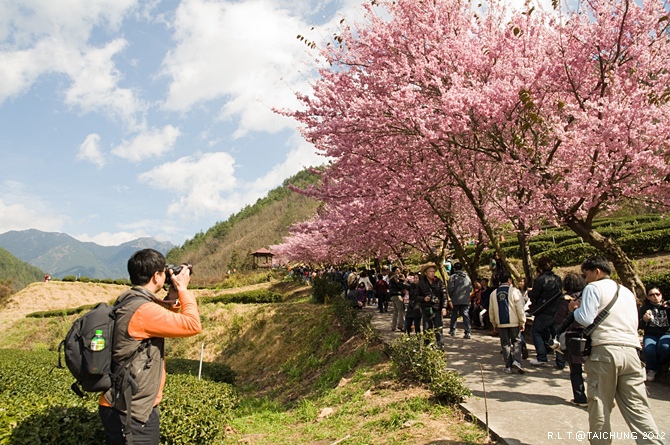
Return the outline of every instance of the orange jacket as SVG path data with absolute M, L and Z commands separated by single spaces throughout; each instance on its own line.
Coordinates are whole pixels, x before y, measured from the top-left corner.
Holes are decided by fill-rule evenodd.
M 178 292 L 179 303 L 172 308 L 168 309 L 158 304 L 147 303 L 140 306 L 131 317 L 128 327 L 128 333 L 134 339 L 140 341 L 153 337 L 172 338 L 188 337 L 200 333 L 202 329 L 196 300 L 194 295 L 189 290 Z M 162 368 L 160 387 L 154 405 L 158 405 L 162 399 L 162 393 L 166 376 L 165 367 Z M 103 393 L 98 401 L 101 406 L 111 407 L 110 403 L 106 400 Z

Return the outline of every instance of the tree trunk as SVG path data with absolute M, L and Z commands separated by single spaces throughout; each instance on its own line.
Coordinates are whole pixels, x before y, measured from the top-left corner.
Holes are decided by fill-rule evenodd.
M 479 203 L 472 192 L 463 181 L 457 179 L 460 187 L 470 202 L 490 242 L 499 256 L 503 264 L 514 278 L 517 282 L 521 276 L 521 275 L 514 265 L 510 262 L 501 247 L 498 237 L 496 236 L 484 210 Z
M 593 229 L 590 224 L 576 218 L 570 218 L 567 222 L 568 226 L 584 240 L 604 253 L 607 258 L 611 261 L 623 285 L 633 291 L 639 301 L 643 301 L 646 297 L 646 290 L 644 285 L 640 278 L 633 262 L 626 254 L 617 243 L 610 238 L 605 237 Z
M 520 249 L 520 253 L 523 265 L 524 274 L 526 279 L 526 282 L 529 287 L 533 284 L 533 272 L 532 259 L 530 251 L 528 244 L 528 235 L 525 229 L 525 225 L 523 221 L 519 221 L 518 224 L 517 238 L 519 243 Z
M 455 257 L 463 264 L 464 268 L 471 278 L 477 277 L 480 256 L 483 249 L 483 243 L 479 242 L 475 251 L 475 255 L 472 260 L 469 259 L 456 233 L 451 226 L 447 226 L 446 229 L 453 248 Z M 480 240 L 481 242 L 481 235 Z

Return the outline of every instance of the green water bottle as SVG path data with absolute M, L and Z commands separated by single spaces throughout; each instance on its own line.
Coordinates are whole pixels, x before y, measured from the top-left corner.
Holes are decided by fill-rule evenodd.
M 94 336 L 91 341 L 90 347 L 91 351 L 100 351 L 104 349 L 105 347 L 105 339 L 102 334 L 103 334 L 103 330 L 96 330 Z

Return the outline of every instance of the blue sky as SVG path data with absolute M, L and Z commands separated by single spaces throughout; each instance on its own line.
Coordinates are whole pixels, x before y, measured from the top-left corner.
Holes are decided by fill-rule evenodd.
M 271 107 L 296 108 L 295 91 L 308 92 L 317 54 L 295 38 L 299 34 L 322 43 L 336 32 L 341 18 L 362 21 L 361 1 L 257 0 L 246 1 L 200 0 L 168 1 L 99 0 L 0 0 L 0 233 L 31 228 L 66 233 L 78 239 L 113 246 L 145 235 L 179 244 L 252 203 L 304 167 L 324 162 L 296 131 L 297 122 L 273 113 Z

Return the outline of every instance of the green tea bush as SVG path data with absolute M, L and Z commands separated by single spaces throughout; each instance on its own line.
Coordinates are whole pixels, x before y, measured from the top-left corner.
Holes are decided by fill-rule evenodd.
M 229 294 L 223 294 L 199 298 L 200 303 L 227 303 L 250 304 L 273 303 L 277 303 L 283 301 L 283 295 L 266 289 L 257 289 L 253 290 Z
M 539 241 L 535 242 L 529 242 L 529 249 L 532 256 L 537 256 L 548 250 L 555 248 L 557 246 L 553 242 L 549 241 Z
M 665 274 L 658 274 L 641 277 L 641 281 L 642 280 L 647 290 L 653 287 L 658 287 L 666 300 L 670 295 L 670 272 Z
M 55 368 L 58 353 L 51 351 L 0 350 L 0 443 L 16 445 L 55 444 L 75 444 L 104 443 L 103 429 L 97 412 L 98 394 L 87 393 L 83 399 L 79 397 L 69 388 L 74 380 L 68 370 Z M 238 398 L 233 387 L 229 384 L 197 379 L 197 377 L 183 374 L 167 375 L 161 410 L 161 444 L 210 444 L 220 442 L 224 434 L 224 426 L 238 403 Z
M 560 267 L 579 264 L 589 257 L 600 253 L 598 249 L 586 243 L 579 243 L 547 250 L 540 255 L 551 258 L 555 267 Z
M 84 305 L 74 308 L 60 309 L 44 311 L 38 311 L 27 314 L 26 317 L 33 318 L 43 318 L 56 317 L 67 316 L 82 313 L 89 310 L 94 308 L 98 303 L 93 304 Z
M 207 380 L 215 382 L 233 384 L 235 379 L 236 374 L 228 365 L 221 363 L 203 362 L 201 376 L 201 378 Z M 199 370 L 200 364 L 198 360 L 192 360 L 180 358 L 168 358 L 166 361 L 166 369 L 168 374 L 181 374 L 197 376 Z
M 77 280 L 76 276 L 72 275 L 67 275 L 69 276 L 64 276 L 62 279 L 62 281 L 67 282 L 76 282 Z
M 633 256 L 646 255 L 666 251 L 670 251 L 670 229 L 664 229 L 633 234 L 618 239 L 617 242 L 626 253 Z
M 233 411 L 239 403 L 238 395 L 232 386 L 198 379 L 194 376 L 186 375 L 168 375 L 164 392 L 164 398 L 160 405 L 161 419 L 161 444 L 172 445 L 211 444 L 222 441 L 225 431 L 224 426 L 231 417 Z
M 115 279 L 114 281 L 113 279 L 113 284 L 119 285 L 130 286 L 133 284 L 127 279 Z
M 453 404 L 462 402 L 465 398 L 471 395 L 471 391 L 463 384 L 464 380 L 460 375 L 453 371 L 448 370 L 445 353 L 437 348 L 434 342 L 434 334 L 431 330 L 425 333 L 413 336 L 402 336 L 392 342 L 389 346 L 393 369 L 397 377 L 428 385 L 435 398 L 442 403 Z

